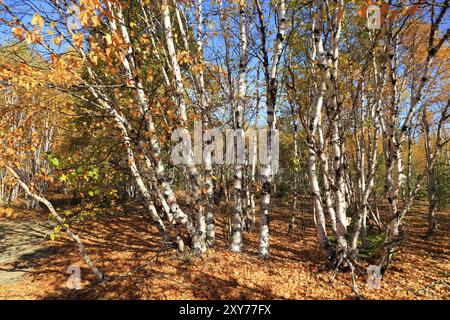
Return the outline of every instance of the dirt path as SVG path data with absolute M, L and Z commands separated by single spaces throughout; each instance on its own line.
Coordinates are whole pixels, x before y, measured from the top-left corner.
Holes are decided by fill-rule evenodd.
M 42 245 L 45 240 L 45 235 L 51 230 L 51 226 L 49 222 L 41 222 L 34 220 L 21 220 L 0 221 L 0 285 L 12 284 L 18 281 L 27 271 L 32 265 L 32 260 L 41 256 L 45 253 Z

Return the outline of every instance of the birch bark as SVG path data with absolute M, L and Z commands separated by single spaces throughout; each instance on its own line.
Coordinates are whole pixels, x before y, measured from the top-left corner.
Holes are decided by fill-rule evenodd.
M 238 100 L 236 104 L 235 121 L 236 137 L 237 141 L 243 141 L 245 144 L 244 127 L 244 106 L 246 91 L 247 47 L 247 39 L 245 2 L 239 4 L 239 17 L 240 21 L 239 25 L 240 35 L 240 52 L 239 67 L 238 90 Z M 239 152 L 236 151 L 234 183 L 234 188 L 235 210 L 233 215 L 232 228 L 232 235 L 231 250 L 237 252 L 241 252 L 243 243 L 242 232 L 243 220 L 242 222 L 243 212 L 242 196 L 243 176 L 243 163 L 241 163 Z
M 258 0 L 254 0 L 260 17 L 260 29 L 263 42 L 262 47 L 265 62 L 267 99 L 266 105 L 267 109 L 267 123 L 268 129 L 267 142 L 268 162 L 260 167 L 260 173 L 262 185 L 261 198 L 260 225 L 260 244 L 259 253 L 262 258 L 268 258 L 269 254 L 269 211 L 272 175 L 273 175 L 271 162 L 272 158 L 272 137 L 276 128 L 276 104 L 278 89 L 278 69 L 286 36 L 286 5 L 284 0 L 279 0 L 277 3 L 278 25 L 278 32 L 274 44 L 274 50 L 272 58 L 270 72 L 268 72 L 268 63 L 267 54 L 265 46 L 266 35 L 261 6 Z

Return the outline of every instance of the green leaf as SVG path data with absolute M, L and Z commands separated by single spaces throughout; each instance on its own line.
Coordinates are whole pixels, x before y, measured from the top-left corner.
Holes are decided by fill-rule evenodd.
M 52 158 L 51 157 L 50 162 L 54 167 L 58 168 L 60 164 L 59 160 L 56 158 Z

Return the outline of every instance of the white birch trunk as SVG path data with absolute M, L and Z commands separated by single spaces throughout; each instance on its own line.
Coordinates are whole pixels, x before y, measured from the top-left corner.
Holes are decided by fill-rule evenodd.
M 175 83 L 176 97 L 177 105 L 182 127 L 186 127 L 187 117 L 186 106 L 184 96 L 184 87 L 180 67 L 178 62 L 172 29 L 172 25 L 170 17 L 169 6 L 167 0 L 162 0 L 162 4 L 161 9 L 163 17 L 163 22 L 164 30 L 170 63 L 171 63 Z M 201 195 L 201 190 L 199 180 L 199 175 L 197 169 L 192 160 L 191 156 L 186 166 L 192 186 L 194 199 L 195 203 L 194 204 L 197 226 L 197 231 L 193 241 L 194 251 L 202 253 L 206 251 L 206 220 L 203 211 L 203 207 Z
M 240 30 L 240 57 L 239 68 L 238 91 L 238 100 L 236 105 L 235 120 L 236 137 L 237 141 L 245 141 L 243 124 L 244 126 L 244 105 L 246 90 L 247 52 L 247 36 L 246 23 L 245 2 L 239 6 Z M 239 157 L 238 152 L 236 152 L 236 161 L 234 171 L 234 191 L 235 207 L 232 224 L 232 236 L 231 249 L 235 252 L 241 252 L 243 243 L 242 234 L 242 229 L 243 223 L 242 219 L 243 215 L 242 192 L 243 174 L 243 166 Z
M 278 25 L 278 32 L 274 44 L 274 50 L 272 58 L 271 67 L 267 84 L 267 119 L 268 131 L 267 142 L 268 160 L 266 165 L 261 165 L 260 173 L 262 185 L 260 221 L 260 244 L 259 253 L 262 258 L 268 258 L 269 254 L 269 211 L 272 175 L 272 136 L 276 127 L 276 120 L 275 116 L 276 108 L 276 102 L 278 90 L 278 69 L 285 40 L 286 34 L 286 5 L 284 0 L 277 1 Z M 266 34 L 261 34 L 265 41 Z M 260 3 L 257 0 L 257 5 Z

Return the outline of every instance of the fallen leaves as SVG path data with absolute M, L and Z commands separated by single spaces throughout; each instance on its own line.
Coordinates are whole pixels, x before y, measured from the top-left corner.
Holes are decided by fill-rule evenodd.
M 0 207 L 0 217 L 5 216 L 7 218 L 11 217 L 11 216 L 13 213 L 14 212 L 12 208 L 4 208 Z
M 152 227 L 149 235 L 146 221 L 141 217 L 132 215 L 91 221 L 75 227 L 82 232 L 87 247 L 95 261 L 101 261 L 108 276 L 119 276 L 106 286 L 92 285 L 94 279 L 88 271 L 84 273 L 86 278 L 81 291 L 69 292 L 60 287 L 65 280 L 64 266 L 77 262 L 82 264 L 69 241 L 50 244 L 59 247 L 57 254 L 40 258 L 38 265 L 47 266 L 33 271 L 33 282 L 25 279 L 13 289 L 0 287 L 0 297 L 7 297 L 22 288 L 20 297 L 30 299 L 53 298 L 114 299 L 224 299 L 347 299 L 352 298 L 350 273 L 339 273 L 334 283 L 328 285 L 333 273 L 323 270 L 323 262 L 317 252 L 312 216 L 307 212 L 302 213 L 308 223 L 304 241 L 297 236 L 287 239 L 282 231 L 286 228 L 289 211 L 278 207 L 274 212 L 271 229 L 281 231 L 273 234 L 272 243 L 272 259 L 262 262 L 257 255 L 258 232 L 245 233 L 245 253 L 237 254 L 230 252 L 224 239 L 225 231 L 221 228 L 217 229 L 218 245 L 201 258 L 192 258 L 187 261 L 177 258 L 174 251 L 162 252 L 156 260 L 153 248 L 158 248 L 156 228 Z M 404 250 L 395 256 L 392 268 L 384 275 L 380 290 L 371 290 L 366 287 L 364 275 L 359 275 L 357 281 L 364 297 L 368 299 L 411 299 L 448 298 L 448 290 L 450 242 L 449 235 L 445 234 L 431 241 L 425 241 L 421 236 L 426 230 L 426 220 L 423 210 L 415 209 L 405 225 L 408 236 Z M 442 218 L 441 225 L 443 230 L 449 230 L 450 221 Z M 223 226 L 222 222 L 218 221 L 217 226 Z

